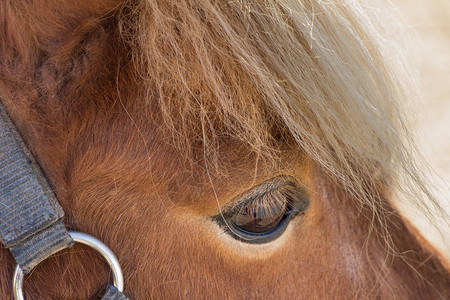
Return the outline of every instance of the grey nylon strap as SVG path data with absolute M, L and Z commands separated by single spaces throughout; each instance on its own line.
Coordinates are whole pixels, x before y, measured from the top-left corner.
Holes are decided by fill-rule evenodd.
M 39 263 L 60 250 L 71 246 L 73 242 L 61 220 L 64 213 L 38 165 L 22 140 L 15 127 L 0 103 L 0 240 L 6 248 L 10 249 L 15 259 L 25 274 L 29 272 Z
M 128 298 L 114 286 L 113 285 L 109 285 L 105 294 L 102 298 L 102 300 L 128 300 Z
M 9 248 L 19 266 L 25 274 L 29 273 L 35 266 L 53 254 L 65 248 L 72 246 L 74 242 L 65 227 L 62 221 L 64 213 L 42 172 L 39 166 L 28 149 L 0 103 L 0 241 L 5 247 Z M 109 285 L 103 300 L 127 300 L 128 298 L 114 286 Z

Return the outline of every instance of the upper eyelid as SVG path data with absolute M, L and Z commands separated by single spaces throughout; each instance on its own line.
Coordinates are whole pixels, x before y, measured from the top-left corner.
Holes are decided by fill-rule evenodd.
M 293 177 L 285 175 L 281 175 L 270 179 L 265 181 L 260 184 L 233 198 L 222 210 L 222 215 L 225 216 L 232 215 L 238 210 L 245 205 L 266 194 L 278 190 L 284 186 L 291 184 L 296 185 L 297 181 Z

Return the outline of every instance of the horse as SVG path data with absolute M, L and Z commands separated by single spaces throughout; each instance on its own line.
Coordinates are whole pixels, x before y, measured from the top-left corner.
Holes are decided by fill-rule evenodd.
M 115 253 L 123 269 L 126 295 L 131 299 L 289 299 L 448 299 L 450 295 L 450 267 L 447 260 L 397 211 L 391 200 L 400 193 L 425 209 L 438 206 L 412 157 L 413 147 L 402 102 L 415 94 L 402 54 L 389 36 L 389 14 L 355 1 L 277 0 L 208 1 L 156 0 L 109 1 L 3 0 L 0 4 L 0 95 L 2 104 L 41 167 L 65 213 L 64 223 L 69 229 L 88 233 L 102 240 Z M 24 281 L 25 299 L 95 299 L 101 297 L 111 277 L 106 265 L 92 250 L 77 244 L 41 262 Z M 0 250 L 0 298 L 11 299 L 15 261 L 4 246 Z

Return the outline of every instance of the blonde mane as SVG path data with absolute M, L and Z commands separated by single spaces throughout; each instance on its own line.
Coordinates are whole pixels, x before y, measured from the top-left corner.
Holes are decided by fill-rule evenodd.
M 424 183 L 413 158 L 415 148 L 405 122 L 403 103 L 414 97 L 413 83 L 401 53 L 394 44 L 382 38 L 385 34 L 382 13 L 353 1 L 212 1 L 162 1 L 140 1 L 122 8 L 120 29 L 123 40 L 131 46 L 134 63 L 147 87 L 148 98 L 157 98 L 162 119 L 168 127 L 176 144 L 192 153 L 192 141 L 201 141 L 207 157 L 214 157 L 220 147 L 220 140 L 225 137 L 241 141 L 260 156 L 275 162 L 281 150 L 278 146 L 283 143 L 302 150 L 325 170 L 348 192 L 356 199 L 361 210 L 367 209 L 372 213 L 367 217 L 380 222 L 383 233 L 386 229 L 382 199 L 397 190 L 426 211 L 429 200 L 439 210 L 438 205 Z

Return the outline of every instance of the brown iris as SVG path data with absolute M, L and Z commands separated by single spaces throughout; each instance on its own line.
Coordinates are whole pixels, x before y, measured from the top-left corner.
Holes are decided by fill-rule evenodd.
M 287 199 L 277 191 L 272 191 L 257 198 L 242 206 L 239 211 L 235 213 L 233 223 L 242 230 L 252 233 L 262 233 L 267 232 L 274 228 L 283 219 L 288 207 Z

